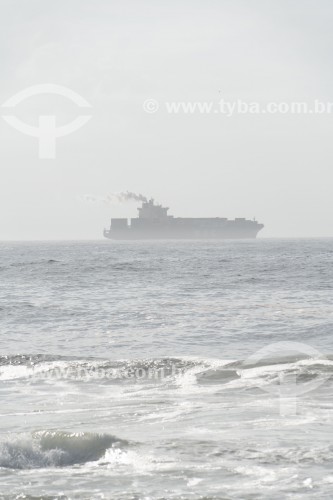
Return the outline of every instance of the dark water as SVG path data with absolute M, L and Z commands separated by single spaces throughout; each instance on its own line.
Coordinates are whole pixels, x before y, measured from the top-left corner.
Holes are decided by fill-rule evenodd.
M 227 242 L 117 242 L 0 244 L 0 394 L 2 403 L 0 413 L 0 491 L 3 498 L 44 498 L 230 499 L 333 498 L 332 396 L 333 348 L 333 239 L 317 240 L 267 240 Z

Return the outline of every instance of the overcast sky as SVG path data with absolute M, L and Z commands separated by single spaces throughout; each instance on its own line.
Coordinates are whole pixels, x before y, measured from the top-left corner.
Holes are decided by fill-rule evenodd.
M 230 118 L 219 113 L 168 114 L 164 103 L 174 101 L 211 102 L 243 100 L 249 102 L 312 101 L 333 101 L 332 53 L 333 49 L 333 4 L 331 0 L 164 0 L 2 0 L 0 5 L 1 73 L 0 98 L 1 104 L 20 91 L 35 85 L 46 84 L 62 85 L 76 92 L 92 105 L 90 121 L 79 130 L 56 141 L 56 159 L 38 158 L 38 140 L 15 130 L 0 117 L 1 150 L 0 215 L 0 239 L 55 239 L 100 238 L 111 217 L 135 217 L 137 204 L 114 205 L 84 201 L 87 194 L 102 198 L 108 194 L 128 190 L 145 194 L 170 207 L 170 213 L 176 216 L 255 217 L 266 226 L 260 237 L 333 236 L 333 163 L 333 114 L 236 114 Z M 57 125 L 65 125 L 86 112 L 64 97 L 43 95 L 29 98 L 10 111 L 0 107 L 1 115 L 13 114 L 26 123 L 37 126 L 40 115 L 56 115 Z M 158 100 L 160 107 L 156 113 L 145 113 L 142 103 L 148 99 Z

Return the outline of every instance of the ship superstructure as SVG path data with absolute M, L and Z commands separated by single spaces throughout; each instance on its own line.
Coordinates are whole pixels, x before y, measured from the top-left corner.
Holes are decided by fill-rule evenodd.
M 111 221 L 110 229 L 104 231 L 104 237 L 112 239 L 201 239 L 212 239 L 255 238 L 259 232 L 264 226 L 255 220 L 250 220 L 243 218 L 237 218 L 233 220 L 219 217 L 211 218 L 187 218 L 175 217 L 167 213 L 170 208 L 154 203 L 153 198 L 148 201 L 144 201 L 138 211 L 140 215 L 136 218 L 127 219 L 125 218 L 112 218 Z

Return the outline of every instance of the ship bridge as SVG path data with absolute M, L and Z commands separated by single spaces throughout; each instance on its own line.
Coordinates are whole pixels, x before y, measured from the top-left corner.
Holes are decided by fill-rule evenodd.
M 145 202 L 142 203 L 142 207 L 138 208 L 139 218 L 142 219 L 160 219 L 173 218 L 166 213 L 170 209 L 167 207 L 163 207 L 162 205 L 158 205 L 154 204 L 154 199 L 151 198 L 149 201 Z

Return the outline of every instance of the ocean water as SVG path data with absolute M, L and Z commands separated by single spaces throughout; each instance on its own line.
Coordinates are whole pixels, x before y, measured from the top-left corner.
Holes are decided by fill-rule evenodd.
M 331 499 L 333 495 L 333 446 L 331 441 L 333 417 L 333 240 L 258 240 L 253 241 L 119 242 L 0 243 L 0 498 L 87 499 Z

